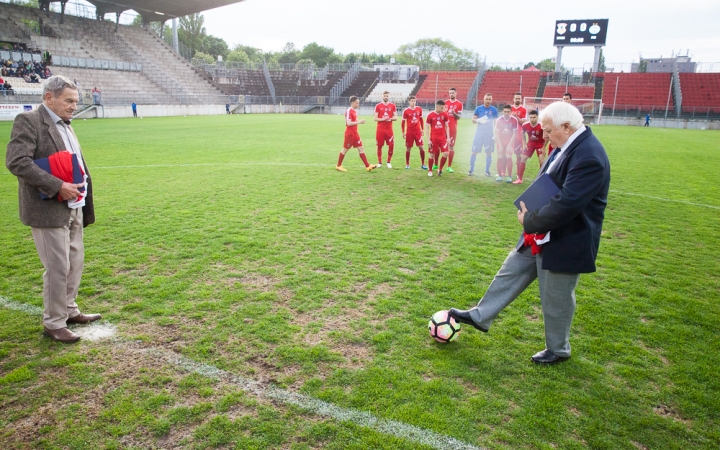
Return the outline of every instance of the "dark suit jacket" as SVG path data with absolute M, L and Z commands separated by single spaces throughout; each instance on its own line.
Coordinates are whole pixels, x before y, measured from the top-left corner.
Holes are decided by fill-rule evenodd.
M 587 273 L 596 271 L 595 262 L 599 247 L 603 221 L 610 181 L 610 164 L 604 148 L 588 128 L 575 139 L 559 158 L 549 173 L 561 188 L 561 192 L 553 198 L 549 204 L 539 210 L 527 212 L 524 217 L 524 229 L 526 233 L 540 233 L 551 232 L 550 241 L 542 246 L 542 268 L 551 271 L 571 273 Z M 543 166 L 541 173 L 545 171 Z
M 15 119 L 11 135 L 11 139 L 7 146 L 6 159 L 6 168 L 17 177 L 19 184 L 19 211 L 21 221 L 28 226 L 42 228 L 52 228 L 63 227 L 69 223 L 71 210 L 67 207 L 67 202 L 60 202 L 55 199 L 41 200 L 40 192 L 50 197 L 56 197 L 62 185 L 62 181 L 38 167 L 32 160 L 48 157 L 61 150 L 67 150 L 60 134 L 45 108 L 41 106 L 35 110 L 19 114 Z M 85 206 L 83 208 L 83 222 L 86 227 L 95 222 L 91 177 L 85 164 L 84 170 L 88 176 L 88 189 Z

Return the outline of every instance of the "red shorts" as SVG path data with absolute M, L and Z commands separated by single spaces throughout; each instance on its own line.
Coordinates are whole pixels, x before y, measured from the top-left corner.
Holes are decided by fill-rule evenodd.
M 355 147 L 353 148 L 357 148 L 362 147 L 362 142 L 358 133 L 346 133 L 344 140 L 343 148 L 349 149 Z
M 383 130 L 378 128 L 376 132 L 376 143 L 379 147 L 385 144 L 390 145 L 394 143 L 394 136 L 392 130 Z
M 528 145 L 528 146 L 522 153 L 522 155 L 527 156 L 525 157 L 530 158 L 536 153 L 537 153 L 539 158 L 543 151 L 543 147 L 535 147 Z
M 504 142 L 501 138 L 499 139 L 498 140 L 499 154 L 502 155 L 506 154 L 505 149 L 509 143 L 509 140 L 505 141 Z
M 447 139 L 445 138 L 433 138 L 431 135 L 431 142 L 430 149 L 431 149 L 435 152 L 443 153 L 448 151 L 448 146 Z
M 410 148 L 416 145 L 420 147 L 424 145 L 422 131 L 419 130 L 415 131 L 406 133 L 406 148 Z

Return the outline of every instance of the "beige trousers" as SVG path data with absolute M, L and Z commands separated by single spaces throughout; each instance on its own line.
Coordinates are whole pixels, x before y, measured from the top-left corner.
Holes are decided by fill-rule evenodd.
M 58 228 L 32 228 L 32 233 L 37 251 L 45 270 L 43 277 L 43 295 L 44 307 L 43 324 L 49 329 L 53 330 L 65 328 L 67 319 L 77 316 L 80 312 L 75 302 L 78 292 L 84 265 L 83 220 L 82 208 L 78 208 L 71 211 L 70 222 L 66 226 Z

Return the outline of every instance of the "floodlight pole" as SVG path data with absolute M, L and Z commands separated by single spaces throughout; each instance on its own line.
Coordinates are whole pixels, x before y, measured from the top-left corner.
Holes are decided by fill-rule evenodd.
M 668 113 L 669 108 L 669 104 L 671 97 L 673 83 L 673 79 L 674 73 L 671 77 L 668 95 L 667 104 L 666 103 L 665 119 L 664 119 L 666 122 Z
M 563 46 L 557 46 L 557 52 L 556 59 L 555 72 L 557 73 L 561 72 L 561 65 Z
M 616 101 L 618 88 L 619 82 L 619 75 L 616 79 L 616 84 L 614 96 L 613 107 L 613 112 L 612 117 L 614 118 L 615 113 Z
M 602 46 L 595 46 L 594 60 L 593 65 L 593 73 L 600 71 L 599 70 L 600 55 L 602 47 Z
M 179 53 L 179 49 L 178 28 L 178 19 L 173 17 L 172 22 L 172 37 L 173 47 L 176 53 Z

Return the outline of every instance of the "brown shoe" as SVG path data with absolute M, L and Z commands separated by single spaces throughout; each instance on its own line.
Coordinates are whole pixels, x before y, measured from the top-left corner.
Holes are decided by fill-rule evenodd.
M 70 318 L 68 318 L 66 322 L 68 324 L 85 324 L 96 321 L 101 319 L 101 314 L 92 314 L 88 315 L 82 314 L 78 314 L 80 315 Z
M 76 342 L 80 340 L 80 336 L 74 333 L 67 328 L 64 328 L 53 330 L 44 327 L 44 335 L 49 337 L 54 340 L 63 343 L 72 343 Z

